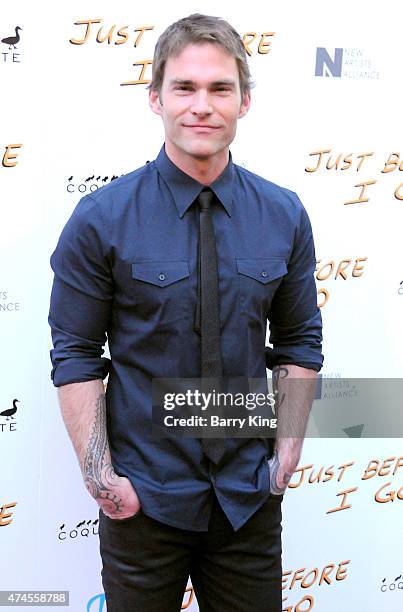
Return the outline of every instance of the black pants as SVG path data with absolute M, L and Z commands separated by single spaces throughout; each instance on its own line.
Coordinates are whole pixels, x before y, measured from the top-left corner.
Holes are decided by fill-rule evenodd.
M 266 501 L 240 529 L 235 532 L 214 495 L 214 503 L 208 532 L 199 532 L 184 530 L 166 525 L 139 512 L 131 518 L 120 521 L 109 519 L 100 511 L 99 535 L 100 539 L 100 550 L 103 564 L 102 577 L 108 612 L 180 612 L 187 582 L 190 575 L 200 612 L 282 612 L 281 521 L 281 496 L 270 495 Z

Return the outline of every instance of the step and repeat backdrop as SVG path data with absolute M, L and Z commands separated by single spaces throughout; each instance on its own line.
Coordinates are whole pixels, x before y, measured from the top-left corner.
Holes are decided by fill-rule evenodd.
M 0 10 L 0 63 L 1 103 L 0 126 L 1 263 L 0 286 L 1 379 L 0 394 L 0 590 L 70 591 L 70 610 L 97 612 L 106 609 L 100 574 L 97 504 L 87 495 L 75 455 L 61 419 L 56 390 L 50 378 L 50 332 L 47 321 L 52 275 L 49 260 L 63 226 L 81 197 L 99 189 L 157 156 L 164 138 L 162 121 L 149 109 L 146 85 L 150 82 L 154 47 L 159 35 L 171 22 L 195 12 L 224 17 L 236 28 L 243 40 L 255 85 L 249 114 L 239 121 L 237 135 L 230 148 L 235 163 L 298 193 L 310 216 L 315 238 L 317 296 L 324 323 L 322 386 L 330 399 L 357 394 L 353 379 L 396 379 L 402 376 L 403 318 L 403 140 L 400 103 L 403 7 L 392 0 L 385 9 L 363 1 L 331 3 L 288 0 L 270 5 L 253 1 L 247 5 L 208 1 L 198 4 L 175 0 L 169 3 L 71 2 L 57 6 L 49 1 L 9 3 Z M 283 610 L 289 612 L 322 612 L 403 610 L 403 447 L 399 428 L 388 427 L 387 434 L 368 433 L 365 418 L 340 418 L 338 434 L 327 437 L 320 423 L 311 423 L 314 434 L 305 440 L 302 456 L 283 501 Z M 190 580 L 181 609 L 199 610 Z M 377 414 L 381 425 L 388 401 L 380 395 Z

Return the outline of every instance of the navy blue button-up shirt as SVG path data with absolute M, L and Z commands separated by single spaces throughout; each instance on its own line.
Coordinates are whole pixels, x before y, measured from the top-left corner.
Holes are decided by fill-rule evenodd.
M 153 378 L 196 378 L 200 376 L 200 337 L 194 330 L 197 290 L 198 210 L 194 202 L 204 186 L 181 170 L 168 158 L 163 144 L 157 159 L 81 199 L 63 229 L 51 261 L 54 277 L 49 316 L 54 348 L 50 351 L 53 368 L 51 376 L 55 386 L 104 378 L 109 374 L 106 396 L 107 428 L 113 466 L 118 475 L 129 477 L 140 499 L 144 514 L 178 528 L 207 531 L 212 501 L 212 486 L 233 528 L 237 531 L 268 497 L 270 476 L 267 460 L 273 452 L 271 438 L 227 438 L 225 455 L 217 467 L 203 455 L 200 438 L 152 436 L 152 408 L 151 387 Z M 316 260 L 310 220 L 297 195 L 233 163 L 230 151 L 228 166 L 210 186 L 220 202 L 211 209 L 217 243 L 223 376 L 265 379 L 267 367 L 287 363 L 320 370 L 323 360 L 321 352 L 322 324 L 314 278 Z M 265 346 L 267 320 L 270 325 L 270 348 Z M 111 359 L 102 356 L 107 339 Z

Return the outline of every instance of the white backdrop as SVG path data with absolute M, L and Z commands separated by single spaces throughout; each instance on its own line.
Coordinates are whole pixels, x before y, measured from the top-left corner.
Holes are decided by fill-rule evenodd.
M 246 7 L 228 2 L 194 4 L 182 1 L 136 6 L 121 1 L 71 2 L 61 6 L 43 0 L 2 7 L 0 40 L 12 36 L 17 25 L 22 28 L 15 50 L 0 42 L 0 80 L 2 90 L 0 124 L 1 263 L 0 290 L 1 375 L 0 414 L 20 400 L 14 417 L 0 415 L 0 548 L 2 555 L 0 590 L 70 590 L 70 610 L 104 610 L 98 548 L 97 507 L 82 485 L 80 471 L 60 416 L 56 392 L 50 379 L 50 334 L 47 319 L 52 273 L 48 262 L 62 228 L 81 196 L 156 157 L 163 141 L 163 123 L 150 111 L 145 83 L 122 85 L 140 78 L 141 62 L 151 61 L 156 40 L 169 23 L 196 11 L 228 18 L 248 44 L 250 66 L 256 86 L 252 91 L 252 109 L 239 123 L 237 137 L 231 146 L 234 162 L 297 192 L 309 213 L 314 232 L 318 264 L 317 285 L 324 325 L 324 377 L 401 377 L 403 280 L 402 257 L 403 166 L 384 163 L 389 159 L 403 159 L 400 98 L 403 9 L 401 3 L 390 1 L 385 9 L 363 0 L 336 3 L 287 1 L 270 6 L 250 1 Z M 400 438 L 353 438 L 306 439 L 299 467 L 283 501 L 283 609 L 288 612 L 357 610 L 357 600 L 366 611 L 403 610 L 402 522 L 403 496 L 402 444 Z M 185 594 L 184 605 L 193 612 L 198 606 L 191 591 Z M 86 43 L 73 45 L 85 35 L 85 20 L 94 20 Z M 99 28 L 103 37 L 115 25 L 109 42 L 95 42 Z M 349 491 L 345 509 L 329 512 L 342 505 L 342 493 Z M 364 182 L 366 202 L 346 203 L 358 199 Z M 306 171 L 317 167 L 320 150 L 327 150 L 317 171 Z M 151 64 L 145 64 L 144 81 L 151 78 Z M 350 260 L 342 264 L 343 274 L 335 275 L 341 261 Z M 338 169 L 332 166 L 340 154 Z

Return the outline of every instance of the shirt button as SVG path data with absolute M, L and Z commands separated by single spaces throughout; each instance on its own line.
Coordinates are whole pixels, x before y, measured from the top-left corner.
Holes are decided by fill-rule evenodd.
M 160 279 L 158 280 L 164 281 L 165 279 L 165 274 L 161 273 L 160 273 L 158 277 Z
M 263 270 L 261 273 L 262 278 L 263 277 L 267 277 L 267 271 Z

